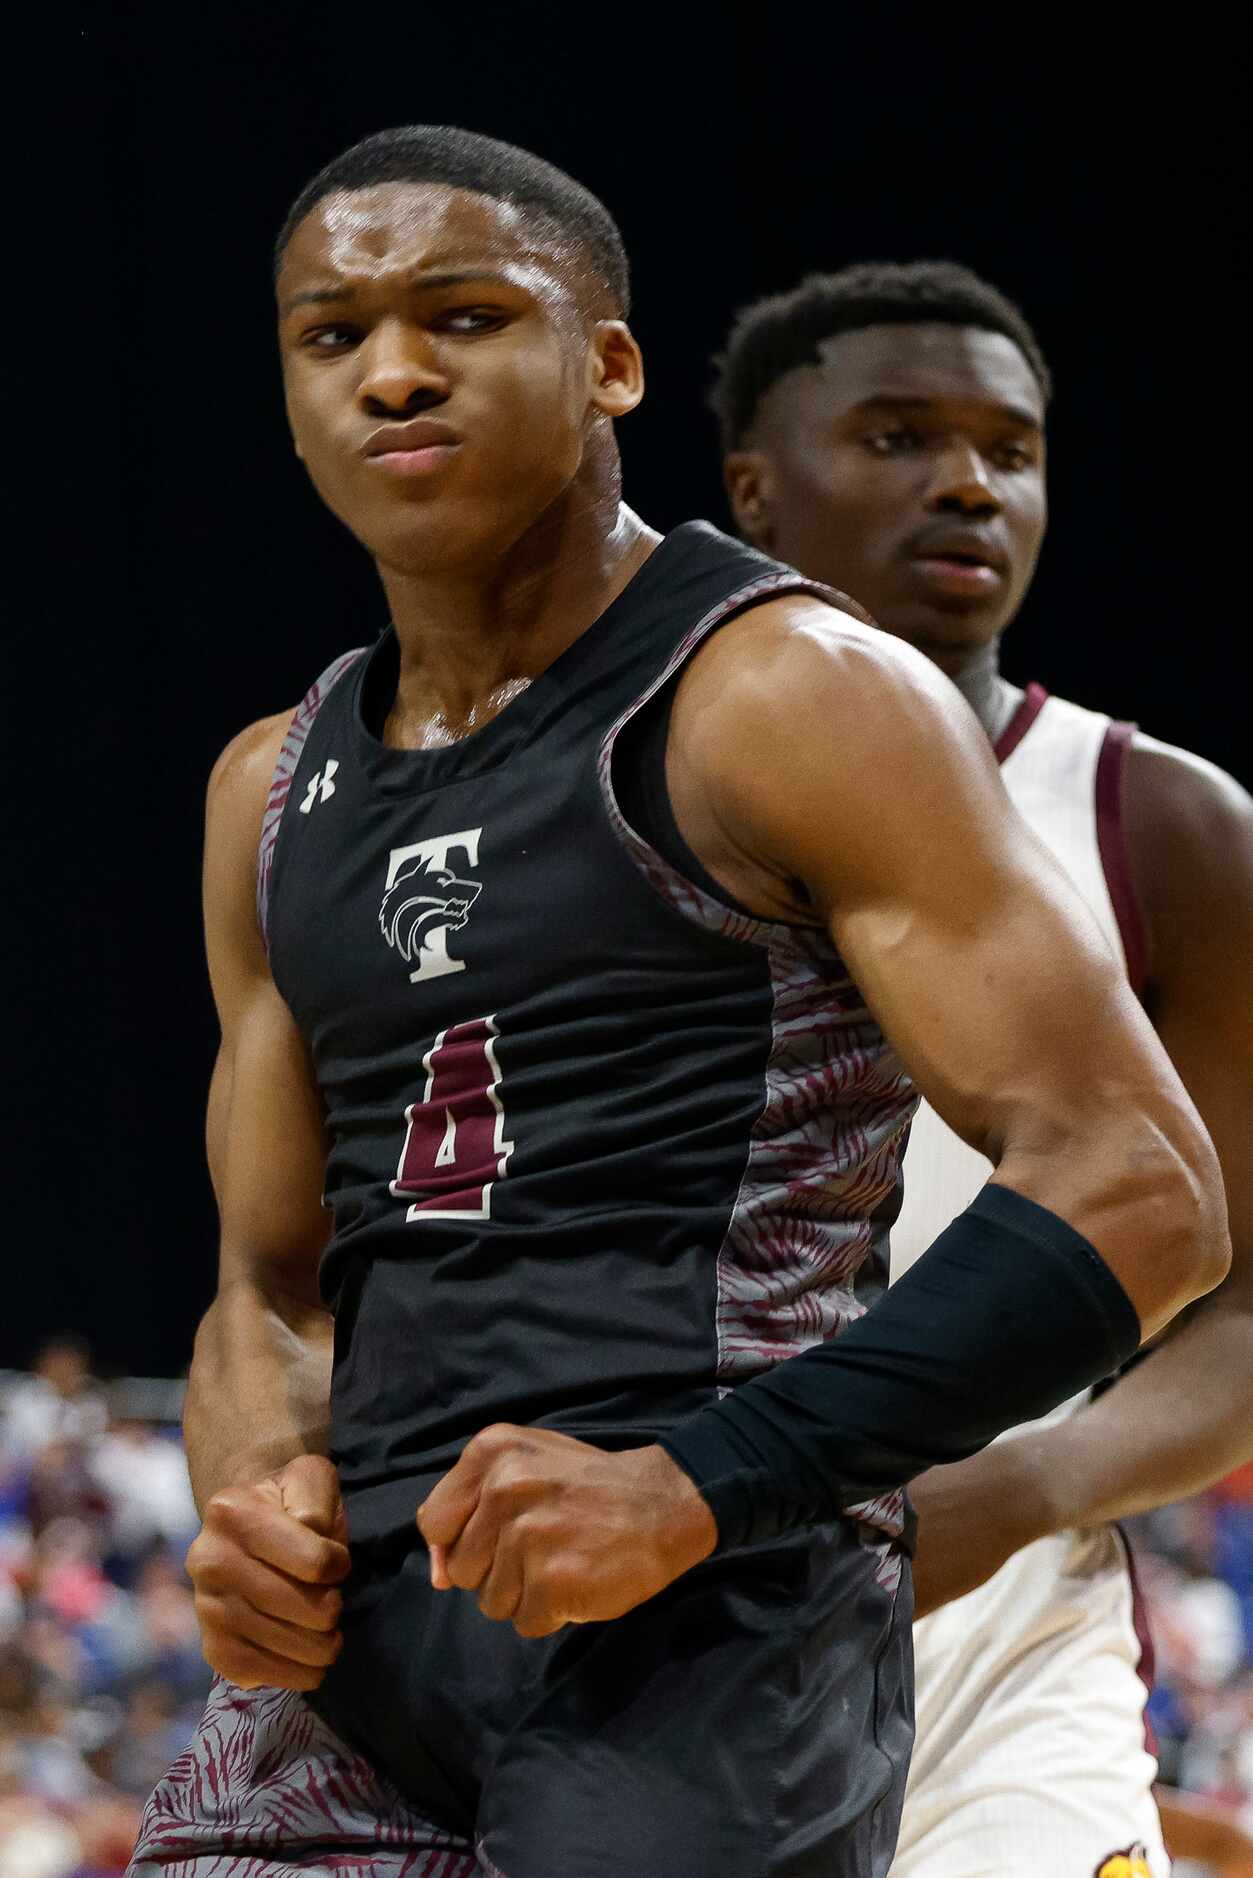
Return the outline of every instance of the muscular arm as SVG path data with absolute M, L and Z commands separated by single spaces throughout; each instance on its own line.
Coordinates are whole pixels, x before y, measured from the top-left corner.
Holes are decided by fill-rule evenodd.
M 262 807 L 287 717 L 255 725 L 227 748 L 211 778 L 207 815 L 204 895 L 208 961 L 223 1036 L 211 1085 L 206 1146 L 222 1224 L 218 1293 L 199 1330 L 189 1384 L 184 1427 L 193 1486 L 201 1509 L 223 1487 L 252 1483 L 301 1453 L 325 1454 L 329 1395 L 331 1321 L 316 1292 L 317 1262 L 327 1236 L 327 1215 L 320 1202 L 326 1152 L 321 1111 L 303 1043 L 270 975 L 255 913 L 256 859 Z
M 693 665 L 678 693 L 672 722 L 670 786 L 680 827 L 708 867 L 752 906 L 770 882 L 779 911 L 825 923 L 888 1037 L 939 1114 L 994 1163 L 994 1181 L 862 1325 L 749 1383 L 662 1440 L 716 1506 L 721 1536 L 753 1537 L 778 1521 L 815 1518 L 984 1447 L 998 1431 L 1035 1417 L 1104 1374 L 1224 1274 L 1228 1259 L 1222 1191 L 1212 1145 L 1112 957 L 1053 862 L 1012 812 L 973 722 L 923 660 L 870 631 L 777 607 L 773 638 L 759 614 L 726 631 Z
M 205 1525 L 188 1558 L 206 1656 L 216 1670 L 239 1683 L 313 1688 L 338 1650 L 338 1594 L 330 1587 L 347 1572 L 346 1529 L 334 1471 L 326 1459 L 332 1326 L 318 1296 L 316 1275 L 329 1224 L 321 1199 L 326 1153 L 321 1106 L 302 1039 L 270 976 L 255 912 L 256 859 L 263 803 L 288 717 L 256 724 L 228 747 L 213 773 L 208 799 L 204 899 L 209 968 L 223 1036 L 209 1098 L 206 1146 L 222 1224 L 218 1293 L 199 1330 L 188 1385 L 184 1429 L 193 1486 Z
M 910 650 L 821 606 L 781 600 L 730 624 L 694 658 L 675 694 L 666 772 L 678 827 L 708 870 L 739 900 L 766 916 L 827 928 L 881 1026 L 940 1115 L 996 1164 L 996 1187 L 876 1308 L 841 1336 L 759 1376 L 672 1430 L 658 1447 L 607 1457 L 549 1431 L 486 1430 L 419 1510 L 437 1584 L 476 1588 L 482 1609 L 530 1635 L 623 1612 L 722 1545 L 821 1520 L 1040 1413 L 1101 1374 L 1225 1274 L 1229 1257 L 1218 1165 L 1201 1123 L 1110 953 L 1059 871 L 1010 809 L 984 737 L 947 682 Z
M 1198 759 L 1144 738 L 1130 751 L 1125 793 L 1132 867 L 1150 939 L 1149 1016 L 1210 1131 L 1219 1155 L 1229 1206 L 1232 1264 L 1226 1280 L 1173 1324 L 1168 1335 L 1112 1389 L 1062 1423 L 1021 1437 L 917 1487 L 925 1534 L 920 1549 L 926 1580 L 926 1514 L 932 1495 L 946 1524 L 962 1525 L 964 1579 L 953 1580 L 950 1596 L 978 1581 L 1017 1545 L 1046 1533 L 1123 1517 L 1198 1491 L 1253 1456 L 1253 802 L 1236 783 Z M 986 1522 L 985 1556 L 973 1559 L 969 1534 Z M 996 1510 L 1013 1505 L 1013 1520 Z
M 1146 1337 L 1222 1276 L 1227 1261 L 1214 1154 L 1190 1102 L 1111 956 L 1055 864 L 1011 810 L 985 742 L 944 679 L 910 649 L 825 610 L 781 601 L 725 630 L 692 665 L 675 701 L 668 773 L 679 827 L 716 876 L 763 911 L 825 923 L 872 1010 L 926 1097 L 956 1132 L 994 1161 L 996 1180 L 1062 1217 L 1097 1248 L 1132 1299 Z

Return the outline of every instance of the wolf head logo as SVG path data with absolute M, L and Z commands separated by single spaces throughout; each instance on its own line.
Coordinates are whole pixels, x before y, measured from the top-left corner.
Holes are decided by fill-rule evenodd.
M 481 891 L 480 883 L 458 877 L 445 867 L 431 867 L 420 857 L 408 867 L 402 869 L 384 895 L 379 916 L 381 930 L 388 944 L 394 947 L 406 962 L 411 962 L 420 954 L 426 935 L 437 930 L 457 931 L 465 925 L 469 911 Z

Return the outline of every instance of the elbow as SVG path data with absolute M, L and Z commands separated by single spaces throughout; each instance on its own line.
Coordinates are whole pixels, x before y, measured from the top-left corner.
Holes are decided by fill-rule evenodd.
M 1139 1318 L 1144 1341 L 1157 1334 L 1183 1309 L 1224 1282 L 1232 1260 L 1225 1193 L 1217 1155 L 1200 1119 L 1179 1086 L 1176 1102 L 1128 1100 L 1124 1091 L 1079 1116 L 1072 1110 L 1044 1153 L 1034 1139 L 1021 1154 L 1003 1154 L 997 1176 L 1055 1211 L 1089 1239 L 1121 1282 Z M 1047 1183 L 1038 1176 L 1047 1167 Z
M 1208 1136 L 1198 1124 L 1186 1143 L 1177 1147 L 1172 1157 L 1176 1166 L 1160 1201 L 1163 1238 L 1169 1249 L 1168 1295 L 1163 1301 L 1163 1321 L 1221 1284 L 1231 1269 L 1232 1253 L 1225 1193 L 1218 1158 Z

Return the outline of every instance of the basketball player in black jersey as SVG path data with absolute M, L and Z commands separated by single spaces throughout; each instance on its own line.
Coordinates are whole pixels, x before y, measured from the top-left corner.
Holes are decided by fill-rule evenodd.
M 1160 1046 L 1054 870 L 1021 845 L 979 732 L 926 661 L 861 621 L 855 606 L 698 523 L 661 539 L 621 503 L 613 426 L 642 396 L 620 238 L 596 199 L 529 155 L 461 132 L 414 130 L 367 139 L 300 195 L 280 239 L 277 283 L 285 394 L 296 447 L 319 493 L 376 559 L 392 622 L 374 648 L 336 661 L 296 710 L 255 725 L 226 750 L 210 786 L 206 859 L 207 944 L 224 1037 L 210 1102 L 209 1153 L 222 1213 L 221 1288 L 198 1336 L 185 1428 L 204 1529 L 189 1557 L 207 1658 L 222 1675 L 196 1742 L 152 1796 L 133 1870 L 199 1877 L 344 1869 L 535 1878 L 828 1878 L 887 1869 L 910 1740 L 904 1482 L 1107 1373 L 1227 1268 L 1224 1217 L 1212 1150 Z M 886 1295 L 883 1256 L 914 1087 L 901 1062 L 953 1126 L 997 1156 L 997 1182 Z
M 838 582 L 956 682 L 1001 756 L 1027 757 L 1044 694 L 1025 695 L 999 673 L 999 643 L 1029 589 L 1045 528 L 1044 429 L 1050 375 L 1022 313 L 969 270 L 947 263 L 856 266 L 746 308 L 731 331 L 716 390 L 731 504 L 744 537 L 817 579 Z M 1032 1542 L 1098 1526 L 1202 1489 L 1253 1456 L 1253 1015 L 1247 984 L 1253 949 L 1253 802 L 1233 779 L 1191 754 L 1136 733 L 1122 756 L 1121 817 L 1130 876 L 1119 898 L 1129 973 L 1218 1147 L 1231 1216 L 1232 1272 L 1142 1363 L 1079 1412 L 913 1482 L 920 1523 L 915 1579 L 919 1615 L 969 1593 Z M 990 1850 L 988 1797 L 999 1777 L 980 1764 L 963 1815 L 961 1777 L 940 1746 L 917 1761 L 902 1844 L 910 1878 L 971 1871 Z M 1040 1717 L 1026 1713 L 1017 1779 L 1031 1789 L 1042 1761 L 1060 1810 L 1054 1825 L 1027 1813 L 1022 1789 L 1005 1788 L 1005 1858 L 1027 1832 L 1041 1870 L 1056 1871 L 1068 1786 L 1091 1784 L 1093 1759 L 1110 1756 L 1080 1698 L 1062 1706 L 1046 1753 L 1039 1744 Z M 1003 1732 L 1014 1728 L 1015 1696 L 995 1687 L 997 1605 L 966 1600 L 942 1646 L 920 1634 L 918 1672 L 954 1686 L 953 1758 L 970 1689 L 954 1675 L 948 1641 L 964 1634 L 969 1659 L 984 1653 L 982 1693 Z M 1055 1650 L 1075 1635 L 1076 1554 L 1040 1551 L 1031 1608 L 1046 1604 Z M 1218 1826 L 1165 1797 L 1166 1837 L 1176 1855 L 1206 1856 Z M 1013 1687 L 1022 1688 L 1029 1640 L 1013 1634 L 1003 1641 Z M 1051 1602 L 1039 1583 L 1054 1569 L 1062 1574 Z M 935 1698 L 937 1732 L 948 1742 L 947 1717 Z M 1085 806 L 1075 780 L 1076 828 Z

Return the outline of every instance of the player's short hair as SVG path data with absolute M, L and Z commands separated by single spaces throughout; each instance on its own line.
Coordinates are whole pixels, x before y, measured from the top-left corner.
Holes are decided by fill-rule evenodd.
M 1002 292 L 963 265 L 950 261 L 919 261 L 907 263 L 858 263 L 831 274 L 811 274 L 788 292 L 760 299 L 737 313 L 722 353 L 714 359 L 717 376 L 709 401 L 719 421 L 724 449 L 738 448 L 766 393 L 776 381 L 800 366 L 821 364 L 820 343 L 840 334 L 886 323 L 942 323 L 974 327 L 1002 334 L 1018 346 L 1037 381 L 1047 405 L 1052 391 L 1051 377 L 1038 340 L 1021 310 Z
M 619 229 L 604 204 L 584 186 L 547 161 L 514 145 L 455 127 L 418 125 L 388 129 L 364 138 L 327 164 L 304 187 L 291 206 L 275 243 L 274 274 L 297 227 L 323 198 L 336 191 L 361 189 L 384 183 L 435 183 L 468 190 L 531 210 L 576 245 L 615 316 L 627 316 L 630 296 L 629 267 Z

